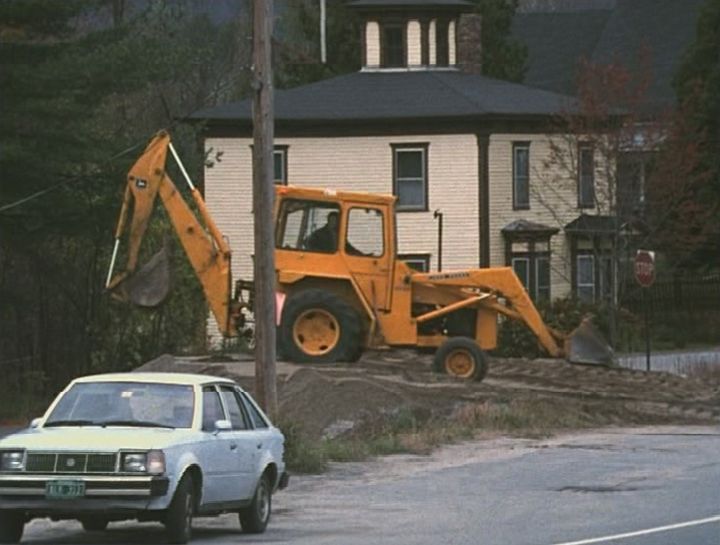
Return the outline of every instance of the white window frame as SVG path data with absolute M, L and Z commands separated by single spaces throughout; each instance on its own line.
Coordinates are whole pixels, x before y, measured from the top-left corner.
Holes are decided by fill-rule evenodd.
M 591 254 L 578 254 L 576 257 L 576 294 L 579 299 L 580 297 L 580 292 L 581 288 L 592 288 L 592 297 L 588 300 L 594 302 L 596 298 L 597 287 L 596 284 L 595 257 Z M 590 260 L 590 269 L 592 273 L 592 283 L 581 283 L 580 278 L 580 269 L 581 271 L 580 262 L 582 260 Z
M 392 144 L 393 160 L 393 194 L 398 197 L 396 210 L 400 212 L 407 211 L 428 211 L 428 195 L 429 191 L 428 172 L 428 144 L 422 144 L 417 145 L 409 144 Z M 398 173 L 399 167 L 399 153 L 409 153 L 415 153 L 420 152 L 421 156 L 421 164 L 422 172 L 420 177 L 399 177 Z M 423 204 L 402 204 L 399 197 L 399 185 L 404 182 L 421 182 L 423 194 Z

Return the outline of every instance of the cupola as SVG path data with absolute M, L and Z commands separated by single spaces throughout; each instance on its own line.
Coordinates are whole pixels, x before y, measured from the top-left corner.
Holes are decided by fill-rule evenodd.
M 472 3 L 462 0 L 351 0 L 348 5 L 359 13 L 362 21 L 362 65 L 364 71 L 389 70 L 456 69 L 458 64 L 458 27 L 461 14 L 471 11 L 473 7 Z

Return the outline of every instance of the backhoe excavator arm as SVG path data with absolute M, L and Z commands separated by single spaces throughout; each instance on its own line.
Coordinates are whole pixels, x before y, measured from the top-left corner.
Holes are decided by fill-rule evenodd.
M 143 273 L 137 270 L 139 251 L 151 216 L 155 201 L 158 196 L 163 204 L 187 256 L 201 284 L 210 308 L 216 319 L 220 330 L 226 336 L 234 336 L 236 332 L 237 309 L 233 308 L 231 297 L 231 253 L 230 248 L 212 219 L 200 193 L 192 183 L 173 147 L 169 135 L 163 130 L 150 141 L 144 152 L 129 171 L 123 202 L 115 233 L 116 244 L 106 286 L 120 299 L 138 301 L 133 297 L 133 275 Z M 166 171 L 165 166 L 168 149 L 172 153 L 189 186 L 202 223 L 184 199 Z M 129 243 L 125 271 L 113 276 L 112 274 L 119 241 L 127 229 Z M 144 290 L 153 283 L 145 280 L 134 284 Z M 145 306 L 154 306 L 162 297 L 151 297 Z M 167 285 L 156 285 L 155 289 L 167 292 Z

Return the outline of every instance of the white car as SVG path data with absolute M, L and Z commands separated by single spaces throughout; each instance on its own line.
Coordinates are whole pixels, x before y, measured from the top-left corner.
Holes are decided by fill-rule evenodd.
M 26 522 L 34 518 L 79 519 L 87 531 L 103 531 L 110 521 L 126 519 L 155 520 L 164 523 L 170 543 L 185 543 L 190 540 L 193 515 L 209 516 L 237 511 L 244 532 L 263 533 L 271 516 L 271 493 L 288 485 L 288 477 L 283 459 L 284 438 L 245 391 L 231 380 L 211 376 L 168 373 L 117 373 L 77 378 L 55 399 L 44 416 L 34 421 L 28 429 L 0 440 L 0 543 L 19 543 Z

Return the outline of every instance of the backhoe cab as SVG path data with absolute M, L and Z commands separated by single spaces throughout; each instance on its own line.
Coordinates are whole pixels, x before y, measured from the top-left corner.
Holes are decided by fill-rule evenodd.
M 584 324 L 569 337 L 548 328 L 513 270 L 505 267 L 430 273 L 417 273 L 396 257 L 395 196 L 280 186 L 276 188 L 276 287 L 279 310 L 278 341 L 281 356 L 295 362 L 355 361 L 365 349 L 391 346 L 436 348 L 435 368 L 461 378 L 483 379 L 488 368 L 484 351 L 496 348 L 498 314 L 526 323 L 550 356 L 562 357 L 572 356 L 581 363 L 609 363 L 613 353 L 590 325 Z M 155 197 L 159 195 L 202 286 L 223 335 L 235 336 L 245 304 L 239 294 L 252 284 L 240 281 L 231 295 L 230 250 L 185 171 L 166 133 L 158 134 L 130 172 L 117 230 L 113 266 L 132 200 L 136 203 L 129 229 L 130 246 L 127 270 L 116 277 L 108 276 L 108 287 L 120 298 L 134 302 L 155 304 L 166 289 L 161 254 L 152 268 L 136 270 L 138 252 Z M 203 224 L 194 215 L 166 173 L 164 168 L 167 149 L 172 151 L 189 185 Z

